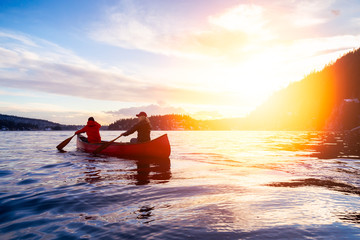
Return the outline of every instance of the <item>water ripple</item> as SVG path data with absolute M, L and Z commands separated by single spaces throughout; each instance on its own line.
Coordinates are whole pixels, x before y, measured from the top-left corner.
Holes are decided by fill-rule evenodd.
M 343 155 L 334 157 L 329 154 L 318 154 L 322 134 L 315 132 L 168 132 L 173 151 L 168 161 L 140 161 L 102 156 L 95 156 L 76 150 L 74 141 L 65 148 L 66 152 L 58 152 L 54 147 L 73 133 L 67 132 L 0 132 L 7 141 L 0 142 L 0 177 L 2 181 L 0 188 L 0 231 L 2 239 L 227 239 L 349 239 L 359 237 L 360 181 L 360 160 Z M 118 132 L 102 132 L 103 139 L 112 139 L 118 136 Z M 161 131 L 153 135 L 162 135 Z

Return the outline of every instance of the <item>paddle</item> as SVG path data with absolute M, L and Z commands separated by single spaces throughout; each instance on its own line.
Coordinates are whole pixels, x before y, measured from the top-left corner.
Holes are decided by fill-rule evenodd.
M 353 128 L 350 130 L 352 132 L 356 130 L 359 130 L 360 128 L 360 126 Z
M 109 142 L 105 143 L 99 147 L 95 150 L 94 150 L 93 154 L 97 154 L 104 150 L 104 149 L 108 147 L 115 141 L 123 135 L 121 135 L 117 137 L 116 138 Z
M 56 148 L 61 151 L 71 140 L 76 134 L 74 134 L 74 135 L 68 138 L 62 142 L 58 145 L 57 144 Z

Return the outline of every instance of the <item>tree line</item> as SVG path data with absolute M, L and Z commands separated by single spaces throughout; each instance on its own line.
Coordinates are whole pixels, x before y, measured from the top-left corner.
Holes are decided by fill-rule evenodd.
M 322 70 L 313 72 L 304 77 L 301 81 L 293 82 L 287 87 L 273 94 L 267 101 L 248 116 L 245 122 L 247 128 L 251 129 L 274 130 L 346 130 L 360 125 L 360 105 L 359 101 L 360 97 L 360 48 L 346 54 L 332 63 L 325 66 Z
M 73 125 L 64 125 L 57 123 L 51 122 L 46 120 L 27 118 L 9 115 L 0 114 L 0 130 L 5 131 L 24 131 L 45 130 L 75 130 L 79 128 L 81 126 Z
M 194 119 L 188 115 L 182 114 L 168 114 L 166 115 L 158 115 L 150 116 L 149 119 L 153 130 L 205 130 L 206 127 L 202 121 Z M 108 126 L 108 130 L 126 130 L 138 122 L 137 118 L 130 118 L 126 119 L 121 119 L 116 121 Z

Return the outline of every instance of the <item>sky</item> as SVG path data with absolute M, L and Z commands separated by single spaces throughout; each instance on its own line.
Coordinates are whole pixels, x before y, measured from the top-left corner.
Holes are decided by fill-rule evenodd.
M 0 113 L 4 114 L 48 120 L 64 124 L 86 124 L 87 118 L 92 116 L 103 126 L 121 118 L 133 117 L 142 110 L 150 115 L 187 114 L 197 119 L 210 119 L 244 117 L 264 102 L 273 94 L 310 73 L 321 69 L 346 53 L 360 47 L 360 1 L 356 0 L 209 0 L 184 0 L 180 1 L 166 0 L 61 0 L 0 0 Z

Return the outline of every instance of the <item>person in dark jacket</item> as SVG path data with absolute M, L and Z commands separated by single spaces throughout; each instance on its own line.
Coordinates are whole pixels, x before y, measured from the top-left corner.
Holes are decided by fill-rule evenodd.
M 75 132 L 75 134 L 78 134 L 86 132 L 88 138 L 88 142 L 91 143 L 97 143 L 101 142 L 100 132 L 99 132 L 101 125 L 95 121 L 93 117 L 90 117 L 88 120 L 87 125 L 81 129 Z
M 134 138 L 129 142 L 134 143 L 139 143 L 146 142 L 151 140 L 150 136 L 151 130 L 151 125 L 146 113 L 145 112 L 141 112 L 135 116 L 139 117 L 138 118 L 138 123 L 137 123 L 128 130 L 120 135 L 121 136 L 127 136 L 137 131 L 137 138 Z

